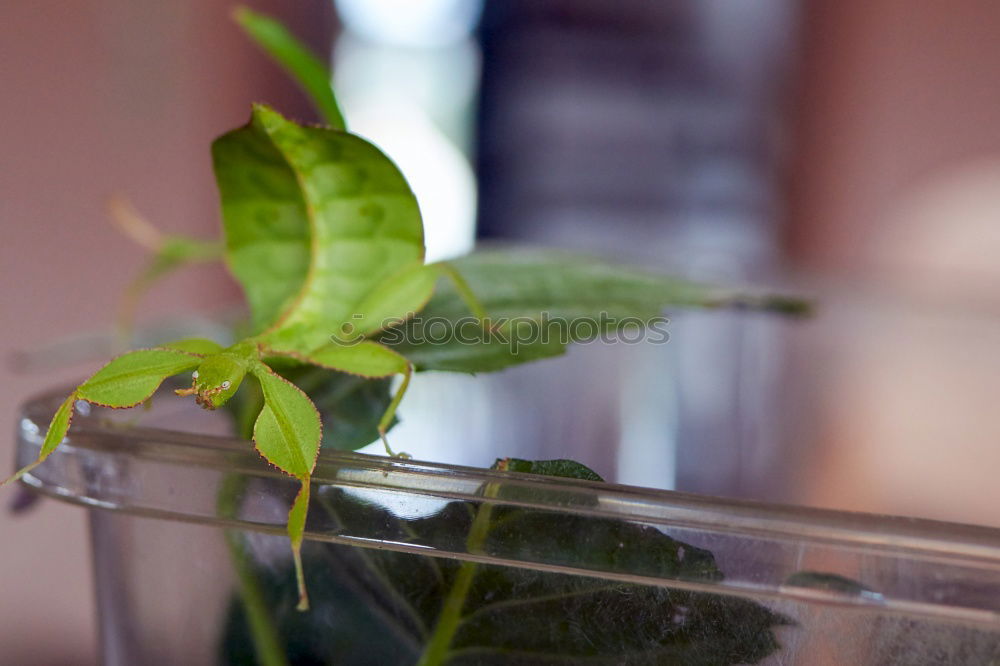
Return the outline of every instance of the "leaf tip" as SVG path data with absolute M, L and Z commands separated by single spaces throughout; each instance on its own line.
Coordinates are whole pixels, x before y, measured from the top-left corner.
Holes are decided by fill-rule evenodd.
M 262 102 L 255 102 L 251 104 L 251 123 L 258 126 L 266 132 L 270 132 L 288 122 L 280 113 L 268 105 Z
M 232 10 L 230 14 L 231 19 L 242 27 L 248 29 L 250 24 L 258 15 L 258 14 L 245 5 L 236 5 Z

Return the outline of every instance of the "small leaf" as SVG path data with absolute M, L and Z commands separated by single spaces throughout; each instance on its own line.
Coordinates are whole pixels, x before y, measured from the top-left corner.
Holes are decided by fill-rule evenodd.
M 273 19 L 244 7 L 238 7 L 234 13 L 234 18 L 252 39 L 291 74 L 311 98 L 317 109 L 333 129 L 345 130 L 344 119 L 331 86 L 331 75 L 326 66 L 317 58 L 281 24 Z
M 407 360 L 399 354 L 377 343 L 367 340 L 348 345 L 330 344 L 301 357 L 312 363 L 323 367 L 369 378 L 382 378 L 406 372 L 408 365 Z
M 78 398 L 75 390 L 65 400 L 60 406 L 51 421 L 40 451 L 39 461 L 44 460 L 64 439 L 71 424 L 73 414 L 74 406 Z
M 303 390 L 319 411 L 323 425 L 322 447 L 341 450 L 355 450 L 371 443 L 379 437 L 377 425 L 391 402 L 391 379 L 370 379 L 303 363 L 287 357 L 267 358 L 267 364 L 277 373 Z M 253 424 L 263 405 L 263 397 L 259 385 L 248 381 L 226 406 L 233 414 L 237 424 L 237 434 L 247 439 L 252 438 Z
M 119 306 L 117 326 L 119 339 L 124 347 L 131 338 L 136 309 L 143 295 L 159 280 L 176 269 L 189 264 L 220 260 L 222 256 L 222 245 L 218 243 L 177 235 L 165 235 L 135 209 L 133 205 L 122 196 L 116 195 L 109 202 L 109 210 L 112 220 L 123 233 L 152 254 L 143 270 L 128 284 Z
M 151 258 L 139 274 L 128 283 L 119 303 L 116 323 L 119 345 L 126 348 L 134 336 L 134 325 L 139 304 L 148 291 L 158 282 L 177 269 L 196 263 L 200 263 L 209 260 L 204 258 L 192 259 L 164 254 L 158 251 Z M 220 246 L 215 246 L 213 260 L 220 260 L 222 255 Z M 165 245 L 164 250 L 168 249 Z
M 201 356 L 193 353 L 163 348 L 129 352 L 117 357 L 102 368 L 78 388 L 79 398 L 99 405 L 116 408 L 132 407 L 147 400 L 167 377 L 196 368 L 202 360 Z
M 816 589 L 854 596 L 862 596 L 870 598 L 882 598 L 881 594 L 857 581 L 834 573 L 804 570 L 795 572 L 786 578 L 784 586 Z
M 300 389 L 261 364 L 252 371 L 260 383 L 265 403 L 254 426 L 254 440 L 257 450 L 265 459 L 301 481 L 301 487 L 289 512 L 287 528 L 293 554 L 299 598 L 297 608 L 301 611 L 307 610 L 309 605 L 302 564 L 301 552 L 310 491 L 310 476 L 319 452 L 322 430 L 319 415 L 314 405 Z
M 263 392 L 264 404 L 254 426 L 253 438 L 258 452 L 269 462 L 288 474 L 301 480 L 308 479 L 315 464 L 321 439 L 321 424 L 319 415 L 314 405 L 300 389 L 261 364 L 252 372 L 259 381 Z
M 71 424 L 75 402 L 79 398 L 75 390 L 62 403 L 51 420 L 38 457 L 36 461 L 24 467 L 13 475 L 0 483 L 1 486 L 20 478 L 26 473 L 33 469 L 43 462 L 53 450 L 55 450 L 64 439 Z
M 497 470 L 577 479 L 602 482 L 604 480 L 595 472 L 589 468 L 573 460 L 563 459 L 534 461 L 515 458 L 497 459 L 492 468 Z

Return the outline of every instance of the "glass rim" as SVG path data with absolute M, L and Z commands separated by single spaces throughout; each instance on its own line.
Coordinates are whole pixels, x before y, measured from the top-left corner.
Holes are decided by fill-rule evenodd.
M 322 451 L 312 478 L 314 487 L 376 492 L 416 501 L 423 499 L 495 504 L 588 518 L 621 520 L 670 532 L 680 530 L 744 539 L 749 544 L 762 541 L 911 561 L 975 573 L 975 577 L 1000 583 L 1000 529 L 940 521 L 786 505 L 574 479 L 550 477 L 340 451 Z M 22 481 L 47 496 L 97 509 L 285 535 L 285 512 L 250 517 L 221 515 L 214 502 L 197 501 L 177 489 L 199 474 L 215 478 L 269 479 L 292 498 L 298 481 L 267 465 L 248 442 L 234 437 L 192 434 L 149 427 L 113 425 L 100 417 L 108 410 L 91 406 L 88 413 L 75 413 L 69 436 L 47 461 L 24 476 Z M 924 616 L 944 617 L 995 627 L 1000 620 L 1000 602 L 973 601 L 965 606 L 935 601 L 933 597 L 909 599 L 880 594 L 875 598 L 808 589 L 790 590 L 778 580 L 695 582 L 663 579 L 651 583 L 757 597 L 805 599 L 809 602 L 870 606 Z M 48 421 L 68 391 L 43 393 L 23 405 L 18 430 L 18 465 L 29 463 L 36 458 Z M 375 543 L 361 535 L 321 533 L 307 525 L 306 537 L 310 539 L 488 562 L 475 554 L 392 543 Z M 595 570 L 561 571 L 633 580 L 629 575 Z M 561 570 L 536 561 L 512 563 L 552 571 Z M 484 497 L 486 483 L 502 492 Z

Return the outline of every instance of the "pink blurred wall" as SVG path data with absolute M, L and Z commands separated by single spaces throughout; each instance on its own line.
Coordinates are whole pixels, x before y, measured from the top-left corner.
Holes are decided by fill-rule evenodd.
M 144 260 L 140 251 L 110 226 L 103 206 L 110 193 L 122 192 L 163 229 L 209 237 L 217 236 L 217 202 L 210 168 L 209 141 L 219 134 L 246 121 L 251 100 L 268 100 L 302 117 L 310 117 L 302 99 L 234 27 L 228 16 L 234 3 L 212 0 L 34 0 L 0 3 L 0 144 L 4 148 L 0 179 L 0 263 L 3 279 L 0 289 L 0 354 L 29 348 L 65 336 L 109 326 L 123 287 Z M 0 664 L 53 666 L 96 663 L 96 653 L 90 567 L 84 511 L 47 500 L 28 515 L 15 518 L 0 510 Z M 152 293 L 141 311 L 160 315 L 212 309 L 238 296 L 220 268 L 196 268 L 171 278 Z M 5 362 L 0 370 L 0 473 L 5 475 L 12 465 L 14 420 L 18 404 L 32 393 L 83 376 L 88 367 L 33 375 L 13 375 Z M 317 0 L 290 4 L 274 1 L 250 4 L 282 15 L 320 46 L 333 28 L 330 3 Z M 4 488 L 0 500 L 5 506 L 14 493 Z
M 796 163 L 790 182 L 794 214 L 790 242 L 801 265 L 844 272 L 864 269 L 877 276 L 893 254 L 907 250 L 881 243 L 903 200 L 960 168 L 1000 158 L 1000 5 L 992 0 L 962 0 L 948 3 L 899 0 L 812 0 L 806 13 L 798 134 L 795 147 Z
M 789 246 L 799 268 L 838 280 L 857 299 L 871 299 L 868 316 L 855 320 L 837 319 L 824 333 L 832 343 L 809 361 L 818 380 L 815 410 L 799 416 L 819 432 L 817 447 L 823 453 L 810 468 L 809 503 L 1000 526 L 995 469 L 1000 468 L 1000 417 L 994 407 L 1000 388 L 1000 152 L 1000 4 L 992 0 L 917 3 L 910 0 L 816 0 L 807 4 L 794 168 L 789 183 L 792 207 Z M 890 294 L 895 304 L 877 301 L 879 294 Z

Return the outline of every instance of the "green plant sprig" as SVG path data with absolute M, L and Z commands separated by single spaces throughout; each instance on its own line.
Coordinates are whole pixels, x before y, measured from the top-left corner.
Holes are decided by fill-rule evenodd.
M 2 483 L 17 479 L 44 461 L 66 437 L 78 399 L 110 408 L 129 408 L 145 403 L 168 377 L 191 371 L 191 387 L 175 391 L 212 410 L 229 402 L 249 377 L 262 399 L 254 405 L 252 441 L 262 458 L 301 483 L 289 513 L 287 529 L 291 543 L 302 611 L 309 607 L 301 556 L 313 469 L 322 444 L 321 414 L 303 390 L 276 372 L 275 367 L 292 361 L 377 381 L 400 374 L 402 380 L 376 427 L 388 454 L 394 455 L 386 439 L 415 367 L 469 372 L 490 371 L 562 352 L 566 343 L 528 345 L 522 354 L 503 352 L 488 344 L 466 346 L 456 357 L 454 345 L 439 345 L 437 355 L 426 346 L 392 348 L 380 341 L 389 328 L 403 325 L 428 304 L 440 283 L 451 285 L 435 305 L 454 317 L 456 303 L 487 327 L 487 307 L 538 317 L 552 306 L 559 312 L 595 316 L 611 304 L 648 322 L 668 304 L 711 306 L 742 303 L 740 295 L 622 269 L 593 271 L 588 260 L 528 254 L 470 256 L 465 262 L 425 264 L 423 224 L 415 196 L 394 163 L 370 142 L 346 130 L 325 68 L 277 22 L 243 8 L 235 14 L 241 26 L 304 86 L 330 125 L 325 127 L 299 125 L 263 104 L 254 105 L 249 123 L 218 138 L 212 145 L 213 166 L 220 194 L 226 264 L 243 288 L 252 318 L 252 333 L 228 348 L 206 339 L 186 339 L 156 348 L 128 352 L 112 360 L 68 395 L 51 420 L 37 459 Z M 170 265 L 212 257 L 212 246 L 199 245 Z M 789 312 L 789 301 L 762 299 L 750 306 Z M 479 276 L 473 289 L 465 275 Z

